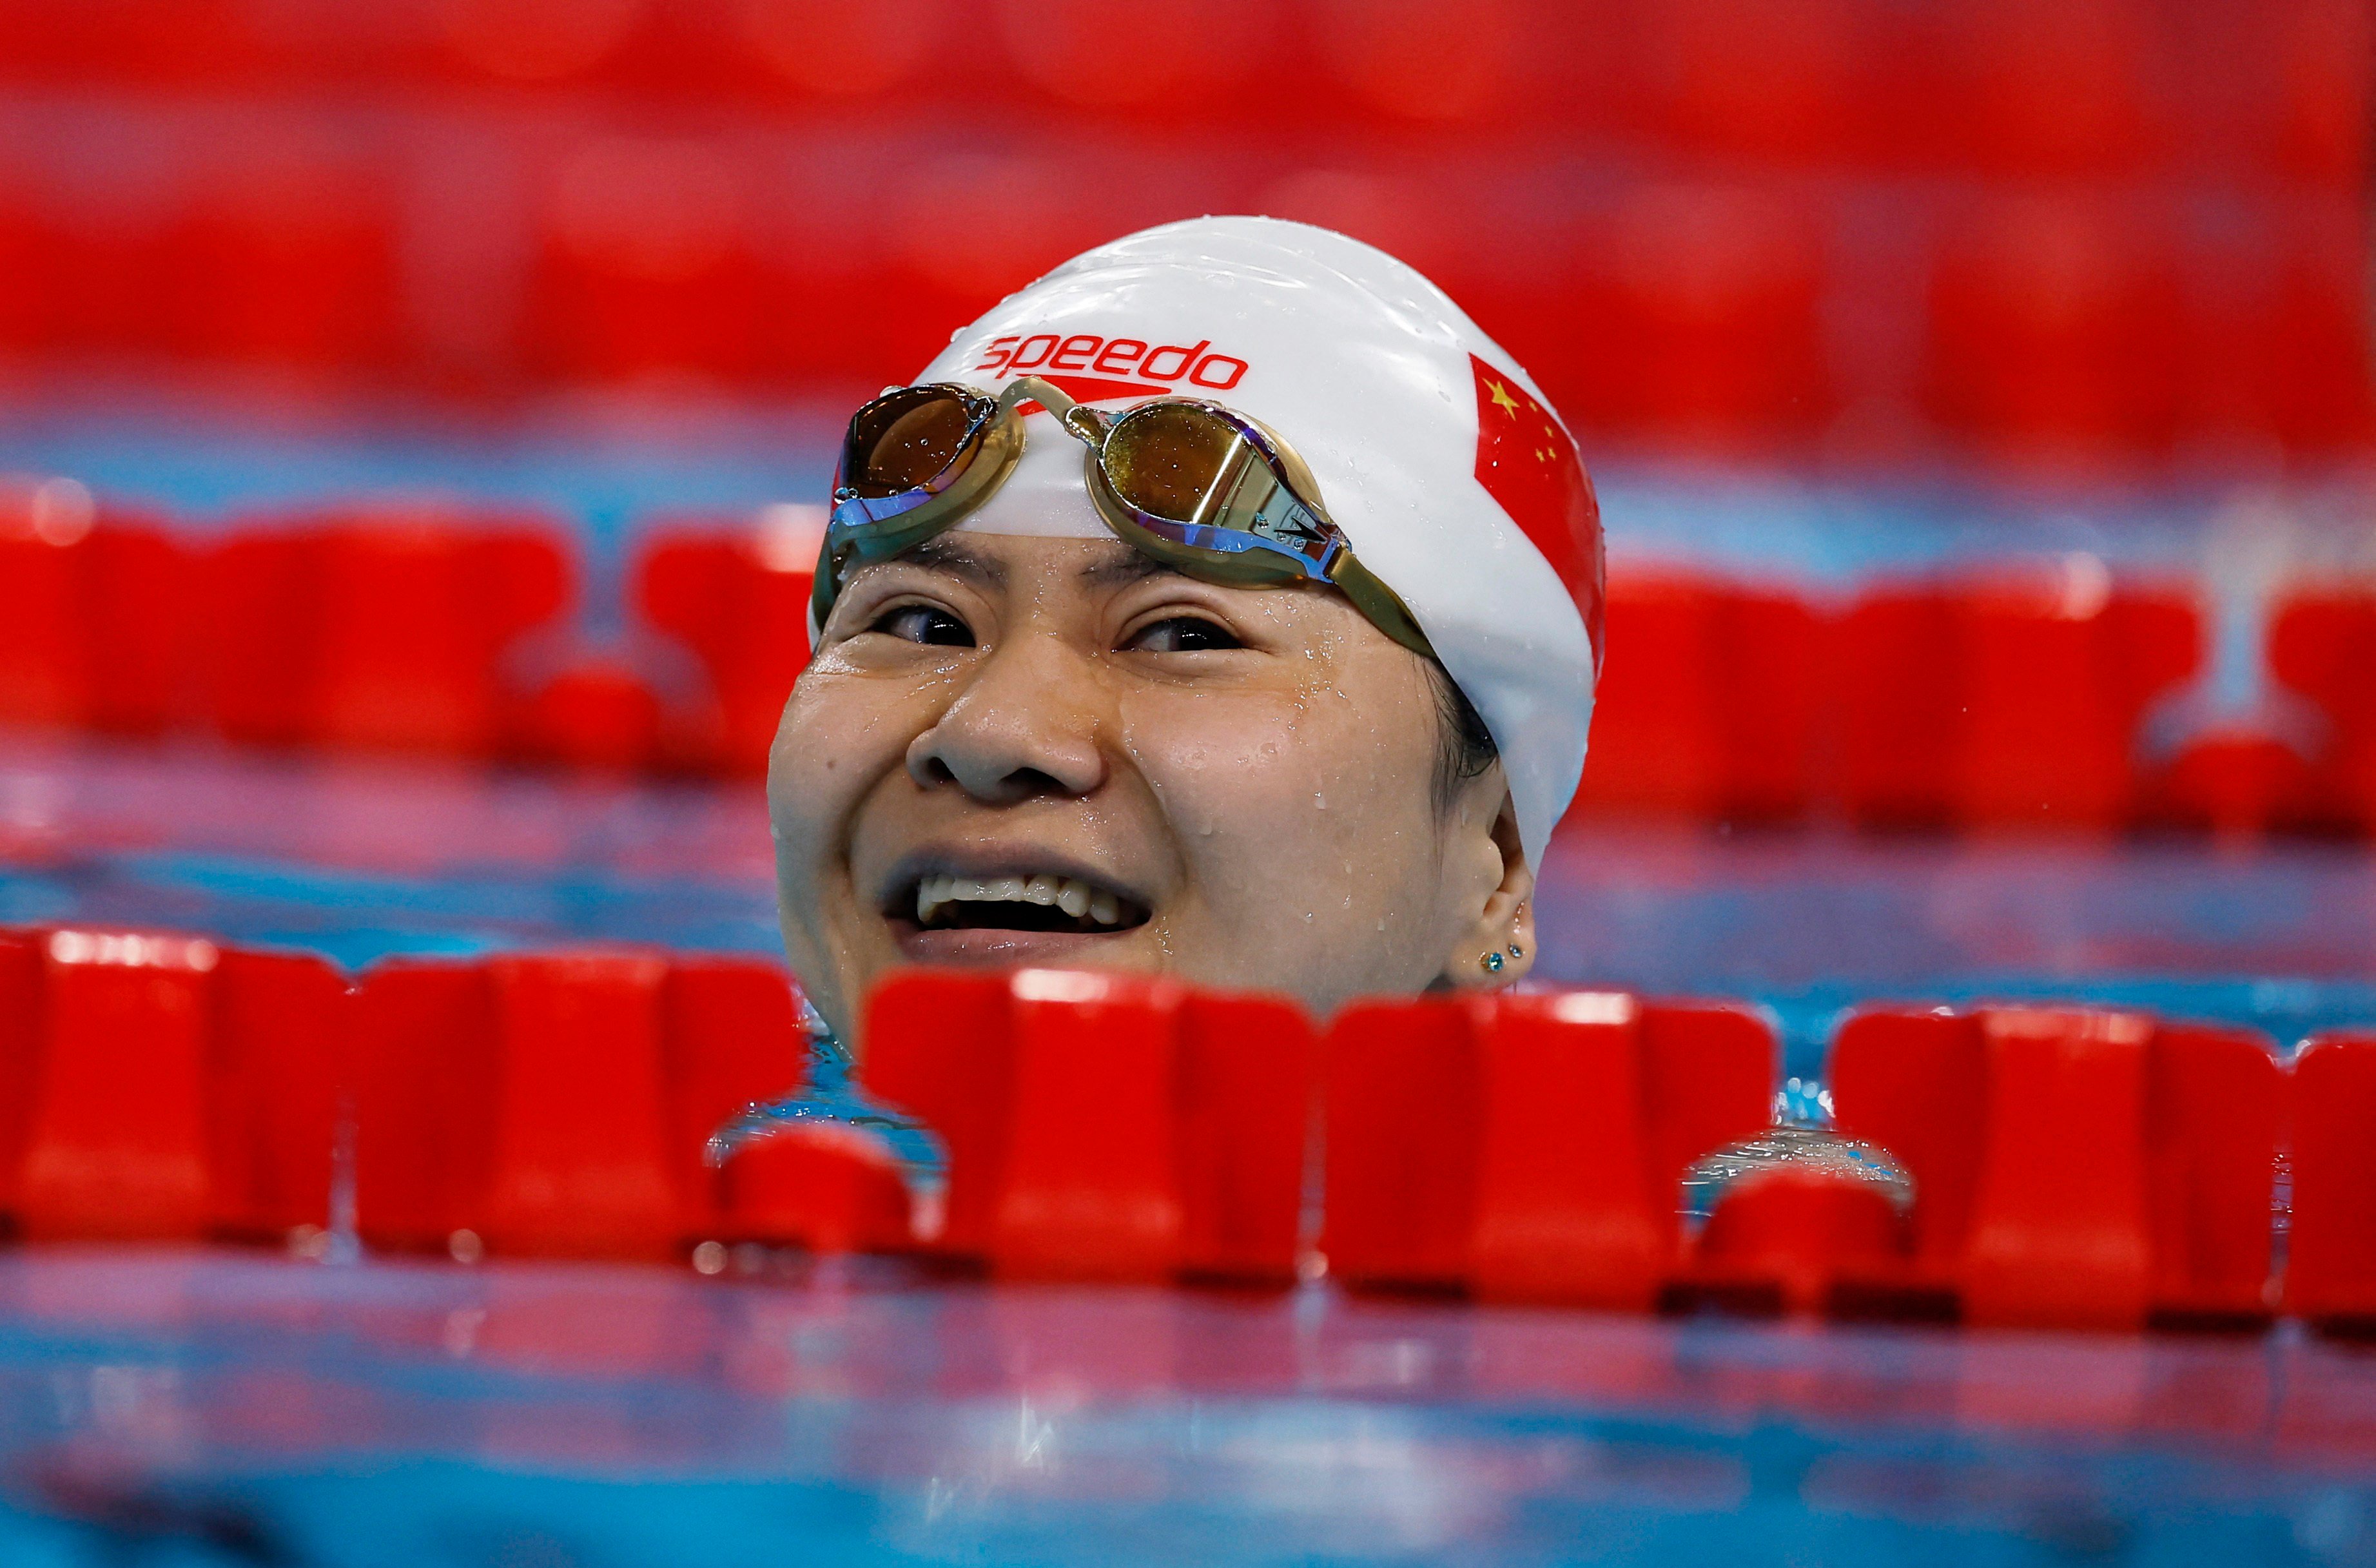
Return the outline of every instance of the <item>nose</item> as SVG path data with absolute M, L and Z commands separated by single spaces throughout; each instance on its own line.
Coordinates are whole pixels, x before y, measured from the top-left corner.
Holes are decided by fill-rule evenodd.
M 1106 717 L 1101 687 L 1084 659 L 1053 636 L 1026 634 L 1002 645 L 976 668 L 973 678 L 931 729 L 910 742 L 906 760 L 910 778 L 926 789 L 954 786 L 985 804 L 1009 804 L 1038 797 L 1076 797 L 1090 794 L 1105 780 L 1107 765 L 1099 739 Z

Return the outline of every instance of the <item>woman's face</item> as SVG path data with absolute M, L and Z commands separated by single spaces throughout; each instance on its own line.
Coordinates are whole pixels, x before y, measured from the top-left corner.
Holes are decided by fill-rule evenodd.
M 1531 889 L 1497 766 L 1440 807 L 1434 790 L 1443 727 L 1428 668 L 1329 589 L 1217 588 L 1166 570 L 1114 540 L 958 533 L 850 576 L 790 697 L 773 750 L 768 789 L 787 952 L 814 1001 L 847 1039 L 864 993 L 895 964 L 1032 965 L 1163 972 L 1211 986 L 1285 992 L 1324 1013 L 1352 995 L 1508 980 L 1524 972 L 1535 948 L 1525 906 Z

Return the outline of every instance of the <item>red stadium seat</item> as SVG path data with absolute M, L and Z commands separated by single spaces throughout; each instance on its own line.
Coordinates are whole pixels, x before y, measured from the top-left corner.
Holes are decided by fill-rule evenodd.
M 225 951 L 204 938 L 62 928 L 0 937 L 0 1075 L 11 1087 L 0 1130 L 0 1206 L 21 1234 L 37 1239 L 283 1240 L 299 1228 L 329 1225 L 333 1127 L 345 1058 L 346 982 L 315 957 Z
M 1208 0 L 1190 10 L 1160 6 L 1112 8 L 1094 0 L 1008 0 L 993 8 L 997 37 L 1028 85 L 1057 103 L 1118 121 L 1172 126 L 1184 120 L 1228 118 L 1250 106 L 1249 86 L 1285 64 L 1275 46 L 1279 32 L 1262 5 L 1244 0 Z M 1265 113 L 1276 112 L 1281 100 L 1266 96 Z
M 597 381 L 692 374 L 744 383 L 766 369 L 766 280 L 756 249 L 748 172 L 719 148 L 698 140 L 615 139 L 592 142 L 570 152 L 557 171 L 541 218 L 540 253 L 532 281 L 529 357 L 532 367 L 547 377 Z
M 703 765 L 746 775 L 762 773 L 790 689 L 809 658 L 808 609 L 823 523 L 815 509 L 786 505 L 738 527 L 662 522 L 640 544 L 631 572 L 635 604 L 647 624 L 686 645 L 709 677 L 714 711 L 704 717 L 696 757 Z
M 382 371 L 397 359 L 405 310 L 400 292 L 396 223 L 387 172 L 323 149 L 300 149 L 258 138 L 209 148 L 210 160 L 188 212 L 171 232 L 171 349 L 194 359 L 264 363 L 320 373 Z
M 1589 755 L 1575 809 L 1587 814 L 1650 812 L 1743 822 L 1786 822 L 1803 818 L 1812 804 L 1816 766 L 1824 626 L 1809 605 L 1786 594 L 1754 592 L 1679 572 L 1621 570 L 1610 576 L 1607 612 L 1611 654 L 1598 687 Z
M 66 356 L 154 356 L 173 339 L 172 218 L 190 196 L 187 171 L 158 148 L 117 145 L 106 150 L 69 143 L 51 155 L 39 173 L 39 206 L 29 216 L 34 273 L 28 281 L 38 292 L 43 322 L 39 340 L 45 351 Z
M 1731 1006 L 1645 1005 L 1621 993 L 1572 992 L 1357 1004 L 1339 1015 L 1327 1034 L 1327 1213 L 1324 1244 L 1332 1274 L 1357 1288 L 1473 1291 L 1484 1297 L 1645 1309 L 1681 1265 L 1680 1180 L 1692 1159 L 1769 1124 L 1778 1051 L 1770 1029 L 1753 1014 Z
M 0 484 L 0 721 L 81 727 L 147 733 L 158 731 L 188 711 L 188 563 L 181 544 L 153 520 L 100 506 L 84 488 L 69 480 Z
M 1029 150 L 1003 155 L 964 147 L 882 171 L 883 189 L 868 216 L 885 253 L 864 299 L 867 363 L 880 371 L 874 386 L 907 379 L 946 345 L 953 326 L 975 319 L 1003 298 L 1079 252 L 1178 211 L 1164 199 L 1161 165 L 1113 164 L 1112 174 L 1130 173 L 1120 184 L 1079 153 L 1035 143 Z
M 2368 239 L 2357 198 L 2287 191 L 2230 207 L 2218 225 L 2204 225 L 2190 244 L 2186 380 L 2190 432 L 2203 442 L 2321 454 L 2364 449 L 2376 427 L 2376 410 L 2371 410 L 2367 298 Z
M 404 312 L 397 272 L 395 224 L 381 171 L 345 169 L 246 149 L 236 173 L 218 170 L 172 239 L 173 348 L 197 359 L 268 363 L 320 371 L 381 371 L 396 360 Z
M 0 148 L 0 351 L 16 357 L 50 350 L 54 330 L 53 283 L 50 276 L 55 248 L 46 218 L 42 178 L 21 148 Z
M 2274 680 L 2314 704 L 2327 725 L 2321 748 L 2313 757 L 2307 826 L 2362 832 L 2376 828 L 2376 687 L 2369 672 L 2376 668 L 2376 594 L 2346 588 L 2299 590 L 2277 604 L 2272 620 L 2267 658 Z
M 1313 6 L 1314 33 L 1323 75 L 1342 86 L 1359 111 L 1391 121 L 1436 125 L 1480 121 L 1525 101 L 1512 87 L 1532 72 L 1532 6 L 1516 0 L 1323 0 Z
M 1960 1293 L 1962 1316 L 1971 1324 L 2136 1328 L 2154 1317 L 2188 1321 L 2258 1321 L 2271 1311 L 2269 1207 L 2285 1095 L 2284 1075 L 2267 1042 L 2251 1032 L 2162 1024 L 2138 1015 L 2078 1009 L 2014 1008 L 1968 1013 L 1871 1010 L 1850 1016 L 1835 1038 L 1828 1070 L 1839 1132 L 1885 1147 L 1915 1180 L 1915 1265 L 1907 1288 L 1943 1285 Z
M 1865 150 L 1859 123 L 1863 116 L 1859 92 L 1868 40 L 1879 7 L 1847 0 L 1672 0 L 1635 10 L 1647 34 L 1641 50 L 1648 68 L 1661 78 L 1665 127 L 1678 142 L 1714 153 L 1822 165 Z
M 739 6 L 742 44 L 766 72 L 801 94 L 830 101 L 865 101 L 905 86 L 935 59 L 935 42 L 959 25 L 947 0 L 879 0 L 868 6 L 850 6 L 836 0 L 746 0 Z
M 2180 592 L 2118 587 L 2094 557 L 2073 557 L 2050 569 L 1992 576 L 1964 584 L 1875 588 L 1861 597 L 1838 630 L 1839 794 L 1851 819 L 1874 826 L 2067 826 L 2101 829 L 2122 825 L 2141 808 L 2137 728 L 2147 704 L 2191 675 L 2201 659 L 2199 612 Z
M 13 6 L 6 21 L 11 33 L 11 55 L 65 79 L 98 77 L 148 90 L 249 84 L 257 79 L 270 60 L 256 8 L 230 0 L 117 0 L 102 5 L 27 4 Z
M 470 515 L 431 505 L 415 509 L 356 508 L 280 525 L 233 529 L 208 560 L 206 646 L 212 658 L 212 712 L 222 732 L 236 740 L 491 755 L 501 745 L 510 698 L 502 659 L 520 635 L 552 619 L 570 602 L 569 557 L 558 529 L 541 517 L 515 514 Z
M 2280 226 L 2262 273 L 2262 291 L 2246 318 L 2244 352 L 2230 360 L 2247 377 L 2260 431 L 2297 451 L 2364 453 L 2376 434 L 2370 343 L 2369 237 L 2357 197 L 2301 209 Z M 2216 367 L 2216 356 L 2204 355 L 2205 368 Z
M 2132 173 L 2168 151 L 2165 34 L 2171 30 L 2161 13 L 2138 0 L 1975 0 L 1951 12 L 1950 59 L 1957 65 L 1960 91 L 1949 94 L 1947 112 L 1968 140 L 1955 149 L 1957 162 L 1998 177 Z
M 806 1061 L 791 989 L 779 968 L 749 960 L 670 960 L 660 955 L 583 953 L 501 957 L 476 964 L 388 961 L 364 977 L 356 1015 L 357 1224 L 366 1242 L 394 1249 L 578 1256 L 665 1256 L 735 1225 L 718 1206 L 717 1180 L 703 1158 L 709 1136 L 744 1107 L 797 1087 Z
M 2376 1326 L 2376 1180 L 2370 1179 L 2370 1150 L 2376 1147 L 2376 1039 L 2361 1032 L 2317 1036 L 2304 1046 L 2295 1063 L 2291 1146 L 2291 1220 L 2287 1242 L 2286 1290 L 2287 1311 L 2324 1325 L 2364 1334 Z
M 440 28 L 447 67 L 460 79 L 528 84 L 582 80 L 620 57 L 636 35 L 649 7 L 647 0 L 451 0 L 432 9 Z
M 1293 1279 L 1316 1059 L 1310 1024 L 1285 1000 L 1190 992 L 1166 980 L 1051 970 L 1021 970 L 1011 976 L 921 972 L 888 980 L 869 1003 L 862 1074 L 867 1088 L 921 1118 L 944 1139 L 949 1158 L 945 1221 L 933 1250 L 1014 1277 L 1158 1280 L 1211 1277 L 1278 1283 Z
M 2367 7 L 2356 0 L 2289 0 L 2268 9 L 2276 35 L 2276 90 L 2265 95 L 2275 113 L 2275 162 L 2281 172 L 2341 190 L 2360 191 L 2368 173 L 2368 133 L 2371 81 L 2371 20 Z
M 1546 364 L 1542 377 L 1568 418 L 1640 435 L 1724 446 L 1806 437 L 1826 427 L 1837 409 L 1818 313 L 1823 286 L 1823 239 L 1806 206 L 1774 191 L 1709 185 L 1643 185 L 1623 196 L 1590 234 L 1574 235 L 1569 277 L 1551 307 L 1569 327 L 1555 337 L 1562 358 Z

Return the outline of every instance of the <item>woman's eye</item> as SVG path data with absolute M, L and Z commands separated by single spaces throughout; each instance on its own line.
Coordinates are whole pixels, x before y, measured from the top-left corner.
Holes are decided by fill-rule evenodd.
M 946 612 L 925 605 L 897 606 L 880 616 L 866 629 L 927 646 L 974 647 L 974 637 L 964 623 Z
M 1197 616 L 1176 616 L 1150 624 L 1132 635 L 1123 645 L 1127 650 L 1166 653 L 1230 649 L 1241 647 L 1243 644 L 1227 629 L 1215 622 Z

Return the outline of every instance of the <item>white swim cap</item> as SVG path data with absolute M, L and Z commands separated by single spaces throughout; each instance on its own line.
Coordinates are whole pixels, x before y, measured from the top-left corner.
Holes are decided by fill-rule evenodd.
M 1209 398 L 1264 422 L 1305 458 L 1326 506 L 1362 562 L 1408 603 L 1450 675 L 1482 716 L 1501 753 L 1524 846 L 1535 867 L 1575 790 L 1585 757 L 1601 644 L 1602 550 L 1597 502 L 1574 444 L 1535 385 L 1449 298 L 1409 266 L 1329 230 L 1261 218 L 1203 218 L 1150 229 L 1086 253 L 1015 294 L 960 333 L 918 378 L 997 390 L 1018 374 L 1039 374 L 1086 403 L 1129 402 L 1171 394 Z M 989 532 L 1103 534 L 1083 483 L 1081 446 L 1037 413 L 1017 470 L 962 528 Z

